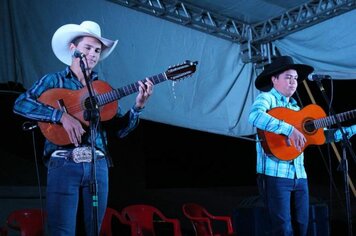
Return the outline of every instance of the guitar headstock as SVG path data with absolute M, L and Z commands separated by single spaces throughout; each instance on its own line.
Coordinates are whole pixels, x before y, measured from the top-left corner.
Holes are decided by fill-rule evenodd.
M 169 68 L 165 73 L 167 77 L 167 79 L 175 81 L 181 79 L 185 78 L 192 75 L 196 70 L 196 65 L 199 63 L 196 61 L 193 62 L 189 60 L 184 61 L 186 62 L 177 65 L 171 66 Z

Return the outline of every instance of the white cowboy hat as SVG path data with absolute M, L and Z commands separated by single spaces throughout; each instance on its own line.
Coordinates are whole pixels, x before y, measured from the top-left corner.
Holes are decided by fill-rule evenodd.
M 92 21 L 83 21 L 80 25 L 74 24 L 68 24 L 64 25 L 57 29 L 52 38 L 52 49 L 57 58 L 65 64 L 71 65 L 72 59 L 72 53 L 69 48 L 71 41 L 80 36 L 88 36 L 93 37 L 97 39 L 102 42 L 103 46 L 99 60 L 102 60 L 109 56 L 110 54 L 116 46 L 118 42 L 118 40 L 113 41 L 105 38 L 101 37 L 101 31 L 100 26 L 96 23 Z

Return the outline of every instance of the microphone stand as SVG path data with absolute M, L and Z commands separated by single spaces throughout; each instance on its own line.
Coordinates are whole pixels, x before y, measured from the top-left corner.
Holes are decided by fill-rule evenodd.
M 99 117 L 100 115 L 95 98 L 93 93 L 93 89 L 90 81 L 87 75 L 85 65 L 83 61 L 83 57 L 80 57 L 80 66 L 85 79 L 89 94 L 90 108 L 84 111 L 84 119 L 89 121 L 90 132 L 91 142 L 92 166 L 92 179 L 90 185 L 90 192 L 92 193 L 92 197 L 93 203 L 92 201 L 93 217 L 93 236 L 99 235 L 98 208 L 98 191 L 97 187 L 96 168 L 96 157 L 95 146 L 96 130 L 96 126 L 99 121 Z
M 33 121 L 25 121 L 22 126 L 23 131 L 31 131 L 32 139 L 33 146 L 34 158 L 35 163 L 37 180 L 38 186 L 40 203 L 41 207 L 41 222 L 43 226 L 45 225 L 44 212 L 43 199 L 42 194 L 41 183 L 39 175 L 38 161 L 36 149 L 36 142 L 35 133 L 35 129 L 38 128 L 37 122 Z
M 346 147 L 353 159 L 356 163 L 356 158 L 350 143 L 340 123 L 340 121 L 338 117 L 331 106 L 329 106 L 329 110 L 332 116 L 333 115 L 334 115 L 338 129 L 341 131 L 342 135 L 342 148 L 343 152 L 342 159 L 338 168 L 336 168 L 340 171 L 343 171 L 344 183 L 345 196 L 346 202 L 347 223 L 348 225 L 348 236 L 352 236 L 352 218 L 351 214 L 350 195 L 349 191 L 348 170 L 348 164 L 346 156 Z M 323 86 L 320 79 L 315 79 L 314 81 L 316 82 L 327 104 L 330 104 L 330 100 L 326 94 Z

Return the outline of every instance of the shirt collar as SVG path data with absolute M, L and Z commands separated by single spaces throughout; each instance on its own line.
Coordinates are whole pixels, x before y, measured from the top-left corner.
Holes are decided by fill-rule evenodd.
M 65 70 L 65 77 L 67 78 L 71 78 L 75 77 L 70 68 L 70 66 L 67 66 Z M 98 79 L 98 75 L 97 72 L 93 71 L 91 73 L 91 80 L 96 80 Z
M 277 100 L 283 101 L 283 102 L 287 103 L 287 97 L 283 95 L 274 88 L 272 88 L 270 92 L 277 98 Z M 289 102 L 290 104 L 294 106 L 294 105 L 298 105 L 297 104 L 296 100 L 292 97 L 290 97 Z

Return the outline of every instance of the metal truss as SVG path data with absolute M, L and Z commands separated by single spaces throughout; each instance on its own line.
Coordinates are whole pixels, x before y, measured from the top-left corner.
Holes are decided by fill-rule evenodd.
M 271 45 L 274 40 L 279 39 L 287 35 L 354 9 L 356 8 L 355 0 L 313 0 L 298 7 L 289 10 L 281 15 L 256 24 L 248 24 L 240 20 L 225 16 L 219 14 L 178 0 L 107 0 L 157 17 L 158 17 L 225 39 L 237 43 L 241 44 L 241 52 L 244 63 L 255 62 L 259 63 L 270 59 L 275 53 Z
M 279 16 L 260 23 L 255 24 L 250 26 L 250 33 L 247 38 L 247 42 L 241 43 L 242 47 L 242 54 L 245 55 L 245 61 L 258 61 L 265 60 L 267 56 L 269 59 L 271 55 L 266 53 L 270 52 L 265 48 L 271 48 L 271 42 L 292 33 L 303 29 L 354 9 L 356 8 L 355 0 L 314 0 L 295 8 L 289 10 Z
M 109 1 L 158 17 L 195 29 L 207 33 L 235 42 L 239 43 L 244 40 L 246 33 L 246 28 L 248 25 L 233 19 L 200 8 L 193 5 L 174 0 L 107 0 Z

